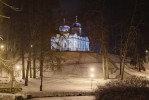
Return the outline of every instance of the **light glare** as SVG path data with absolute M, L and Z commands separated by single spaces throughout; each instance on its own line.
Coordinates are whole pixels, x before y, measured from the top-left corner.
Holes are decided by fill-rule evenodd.
M 32 48 L 33 46 L 31 43 L 30 47 Z
M 91 72 L 90 77 L 93 78 L 94 76 L 93 72 L 92 74 Z
M 16 69 L 19 70 L 20 68 L 19 64 L 18 66 L 17 64 Z
M 3 49 L 4 47 L 4 45 L 1 45 L 0 48 Z
M 94 72 L 94 68 L 90 68 L 90 71 L 93 72 Z

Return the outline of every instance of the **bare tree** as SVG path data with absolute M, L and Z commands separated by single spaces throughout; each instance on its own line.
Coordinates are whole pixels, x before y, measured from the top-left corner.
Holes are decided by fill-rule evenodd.
M 90 32 L 91 36 L 91 41 L 95 41 L 90 44 L 98 44 L 98 47 L 100 47 L 100 53 L 102 58 L 102 62 L 103 74 L 104 79 L 108 79 L 109 77 L 109 53 L 108 48 L 109 50 L 108 43 L 109 43 L 108 40 L 109 36 L 108 31 L 108 24 L 106 22 L 105 17 L 104 13 L 105 15 L 105 1 L 107 0 L 99 0 L 96 4 L 98 8 L 97 8 L 94 10 L 89 10 L 89 13 L 96 13 L 96 16 L 97 18 L 93 24 L 93 29 L 95 30 L 92 30 L 92 35 Z M 97 21 L 98 19 L 98 23 Z
M 21 9 L 19 8 L 15 8 L 17 7 L 12 6 L 4 1 L 7 1 L 5 0 L 0 0 L 0 11 L 3 7 L 7 7 L 14 11 L 21 11 Z M 2 15 L 4 14 L 0 12 L 0 17 L 8 19 L 9 19 L 11 18 L 5 15 Z
M 125 27 L 126 29 L 127 30 L 123 31 L 123 35 L 121 41 L 120 56 L 121 57 L 120 62 L 120 69 L 121 79 L 122 81 L 124 77 L 124 73 L 125 61 L 128 55 L 128 54 L 132 53 L 132 54 L 128 56 L 131 57 L 133 55 L 135 55 L 136 59 L 136 65 L 137 65 L 139 69 L 138 68 L 139 72 L 141 70 L 140 67 L 144 66 L 142 65 L 143 61 L 143 56 L 141 56 L 140 48 L 139 48 L 142 44 L 141 45 L 141 41 L 139 37 L 141 37 L 140 35 L 140 31 L 139 27 L 142 22 L 141 18 L 139 17 L 140 18 L 136 20 L 136 17 L 138 17 L 137 15 L 138 11 L 137 13 L 139 7 L 139 3 L 138 0 L 135 0 L 133 12 L 130 20 L 130 25 L 128 25 L 128 30 L 127 27 Z M 136 52 L 133 52 L 134 51 Z

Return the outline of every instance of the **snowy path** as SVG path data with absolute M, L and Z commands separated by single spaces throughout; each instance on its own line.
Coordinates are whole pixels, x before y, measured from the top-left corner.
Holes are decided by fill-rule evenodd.
M 97 87 L 97 84 L 98 86 L 100 82 L 100 85 L 104 85 L 107 82 L 111 80 L 95 79 L 93 80 L 92 85 L 92 90 L 91 87 L 91 79 L 89 78 L 65 78 L 65 79 L 58 77 L 60 78 L 44 78 L 43 87 L 43 91 L 39 91 L 40 83 L 40 79 L 33 79 L 29 82 L 29 86 L 25 87 L 24 85 L 23 88 L 23 92 L 26 92 L 24 93 L 29 94 L 36 98 L 52 96 L 56 97 L 65 96 L 88 96 L 93 95 L 94 91 Z
M 91 79 L 89 78 L 64 78 L 66 79 L 62 78 L 44 78 L 43 83 L 43 91 L 49 91 L 53 92 L 58 91 L 67 91 L 65 92 L 70 91 L 93 91 L 95 88 L 96 90 L 97 84 L 98 86 L 100 82 L 100 85 L 104 85 L 107 81 L 108 83 L 108 80 L 98 79 L 93 79 L 92 86 L 92 90 L 91 88 Z M 40 79 L 30 79 L 29 86 L 25 87 L 24 85 L 23 87 L 23 91 L 32 91 L 34 92 L 39 91 L 40 83 Z
M 145 64 L 145 66 L 146 70 L 144 71 L 141 70 L 141 72 L 137 71 L 139 70 L 133 69 L 128 65 L 127 65 L 125 69 L 124 68 L 125 72 L 126 72 L 131 75 L 139 76 L 148 78 L 149 80 L 149 68 L 148 67 L 149 65 Z
M 94 100 L 94 97 L 92 96 L 74 96 L 72 97 L 56 97 L 42 98 L 37 98 L 31 100 Z

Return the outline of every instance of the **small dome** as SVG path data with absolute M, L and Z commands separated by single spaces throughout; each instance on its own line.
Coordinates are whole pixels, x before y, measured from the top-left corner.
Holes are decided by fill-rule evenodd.
M 75 23 L 73 23 L 72 27 L 81 27 L 81 24 L 77 22 Z
M 59 29 L 60 32 L 68 32 L 70 29 L 71 28 L 67 25 L 63 25 L 65 26 L 60 26 Z

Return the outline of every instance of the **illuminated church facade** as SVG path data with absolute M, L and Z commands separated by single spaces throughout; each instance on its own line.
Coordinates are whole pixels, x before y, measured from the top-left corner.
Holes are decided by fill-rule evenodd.
M 81 24 L 79 22 L 78 24 L 77 18 L 76 16 L 76 22 L 72 24 L 72 27 L 69 26 L 65 24 L 65 18 L 64 21 L 64 25 L 59 27 L 60 34 L 56 34 L 56 36 L 53 36 L 51 39 L 51 48 L 52 50 L 67 51 L 88 51 L 90 50 L 89 45 L 89 39 L 88 37 L 83 35 L 82 32 Z

